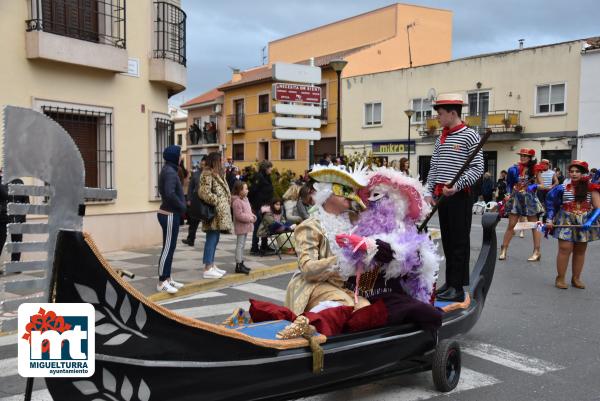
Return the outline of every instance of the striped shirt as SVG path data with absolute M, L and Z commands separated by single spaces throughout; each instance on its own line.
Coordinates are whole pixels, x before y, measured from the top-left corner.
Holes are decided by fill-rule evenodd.
M 567 189 L 567 184 L 561 184 L 564 190 L 562 197 L 562 200 L 563 204 L 569 202 L 574 202 L 575 200 L 575 195 L 574 190 L 576 189 L 572 186 L 568 186 L 572 189 L 570 190 Z M 591 194 L 592 193 L 588 191 L 586 198 L 586 201 L 591 203 L 592 198 Z
M 552 186 L 553 180 L 554 175 L 555 175 L 554 171 L 550 170 L 544 171 L 541 174 L 542 181 L 542 185 L 549 190 Z
M 471 128 L 465 127 L 447 136 L 444 144 L 441 144 L 440 137 L 437 138 L 434 149 L 431 161 L 429 174 L 427 180 L 427 190 L 431 195 L 436 184 L 445 184 L 453 180 L 460 169 L 478 145 L 480 141 L 480 135 Z M 472 186 L 483 174 L 484 167 L 482 150 L 480 150 L 455 185 L 456 190 L 460 190 Z

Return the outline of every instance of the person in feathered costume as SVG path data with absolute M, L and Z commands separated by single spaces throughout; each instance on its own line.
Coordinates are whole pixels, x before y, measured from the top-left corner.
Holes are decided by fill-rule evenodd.
M 347 287 L 352 288 L 359 294 L 373 302 L 382 297 L 388 309 L 390 324 L 403 322 L 408 319 L 429 327 L 435 327 L 441 325 L 441 313 L 430 305 L 434 286 L 438 274 L 441 258 L 437 253 L 436 246 L 426 233 L 422 234 L 417 231 L 416 222 L 424 218 L 430 210 L 430 206 L 424 201 L 425 190 L 419 181 L 392 169 L 382 168 L 371 173 L 366 187 L 358 193 L 368 200 L 368 209 L 361 213 L 351 233 L 338 235 L 335 240 L 343 247 L 342 257 L 346 263 L 342 263 L 341 274 L 346 277 L 357 276 L 347 281 Z

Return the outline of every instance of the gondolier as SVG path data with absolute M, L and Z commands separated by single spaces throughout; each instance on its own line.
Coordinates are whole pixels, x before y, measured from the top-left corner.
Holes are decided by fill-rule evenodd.
M 448 187 L 447 183 L 451 182 L 470 156 L 476 149 L 480 141 L 480 135 L 461 121 L 461 111 L 464 104 L 461 94 L 439 94 L 434 106 L 443 129 L 442 134 L 436 141 L 427 182 L 427 189 L 429 194 L 426 198 L 431 204 L 435 203 L 434 199 L 444 195 L 445 199 L 440 204 L 438 209 L 443 248 L 446 260 L 446 282 L 437 292 L 437 298 L 446 301 L 462 301 L 464 297 L 463 287 L 469 284 L 470 234 L 472 217 L 470 187 L 483 175 L 483 151 L 479 151 L 454 186 Z
M 571 181 L 567 184 L 560 184 L 556 186 L 546 195 L 546 226 L 549 231 L 553 231 L 553 236 L 558 239 L 557 274 L 555 285 L 558 289 L 568 289 L 565 279 L 569 259 L 572 253 L 572 276 L 571 283 L 574 288 L 584 289 L 585 285 L 580 279 L 584 265 L 587 243 L 596 240 L 600 239 L 600 228 L 591 226 L 596 224 L 600 215 L 600 185 L 589 182 L 588 171 L 588 163 L 580 160 L 572 160 L 568 170 Z M 553 229 L 553 225 L 561 225 L 558 227 Z

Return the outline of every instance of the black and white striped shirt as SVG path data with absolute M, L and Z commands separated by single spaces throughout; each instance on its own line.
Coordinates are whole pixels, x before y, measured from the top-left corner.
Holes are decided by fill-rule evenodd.
M 444 144 L 441 144 L 440 137 L 437 138 L 434 149 L 431 161 L 429 174 L 427 180 L 427 191 L 432 194 L 436 184 L 445 184 L 453 179 L 468 158 L 478 145 L 481 139 L 479 134 L 471 128 L 465 127 L 447 136 Z M 458 191 L 471 186 L 483 175 L 484 166 L 482 149 L 480 150 L 463 174 L 456 183 L 455 187 Z

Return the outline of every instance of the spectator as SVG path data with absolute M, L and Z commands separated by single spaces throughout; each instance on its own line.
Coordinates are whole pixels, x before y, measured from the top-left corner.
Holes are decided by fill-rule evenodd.
M 489 172 L 486 172 L 483 177 L 481 188 L 481 194 L 485 203 L 491 202 L 493 198 L 494 188 L 494 183 Z
M 240 179 L 239 168 L 236 166 L 232 165 L 227 171 L 226 179 L 229 187 L 231 192 L 232 191 L 234 183 Z
M 192 247 L 194 246 L 197 231 L 200 221 L 196 217 L 189 215 L 189 208 L 191 204 L 192 197 L 197 196 L 199 184 L 200 176 L 202 171 L 205 166 L 205 157 L 203 157 L 200 162 L 199 166 L 192 172 L 189 182 L 188 187 L 187 197 L 188 215 L 188 233 L 187 238 L 182 240 L 182 243 Z
M 498 202 L 503 201 L 506 195 L 507 191 L 507 185 L 506 181 L 507 175 L 507 171 L 503 169 L 500 173 L 500 177 L 497 181 L 496 186 L 498 192 L 497 193 L 496 201 Z
M 381 164 L 382 167 L 387 168 L 388 166 L 388 162 L 387 158 L 383 158 Z
M 243 257 L 244 253 L 244 247 L 248 233 L 253 232 L 253 223 L 258 219 L 252 212 L 251 206 L 247 197 L 248 193 L 248 187 L 246 183 L 238 180 L 233 184 L 232 203 L 234 230 L 237 238 L 236 245 L 236 263 L 235 272 L 238 273 L 249 274 L 250 270 L 244 263 Z
M 274 194 L 274 190 L 270 175 L 273 167 L 271 161 L 265 160 L 259 164 L 259 172 L 254 176 L 254 180 L 250 188 L 249 198 L 254 214 L 258 217 L 254 226 L 251 249 L 251 253 L 256 255 L 260 253 L 259 246 L 259 238 L 256 234 L 260 224 L 261 218 L 261 206 L 268 205 Z M 266 239 L 262 239 L 260 249 L 264 251 L 267 249 Z
M 556 166 L 555 171 L 558 181 L 559 184 L 563 184 L 565 179 L 565 178 L 559 167 L 557 167 Z
M 404 157 L 400 159 L 399 166 L 400 166 L 399 169 L 401 173 L 402 171 L 405 175 L 410 176 L 410 170 L 409 172 L 410 166 L 410 162 L 407 157 L 406 159 Z
M 179 162 L 177 174 L 180 181 L 182 185 L 184 196 L 185 197 L 187 193 L 189 184 L 189 173 L 187 169 L 185 167 L 184 161 L 182 158 Z M 184 225 L 185 221 L 186 213 L 182 213 L 180 217 L 180 225 Z M 187 202 L 187 197 L 186 200 Z
M 322 158 L 319 162 L 320 165 L 324 165 L 327 166 L 332 163 L 332 155 L 329 153 L 324 153 Z
M 591 182 L 595 184 L 596 184 L 600 183 L 600 172 L 598 169 L 594 168 L 593 167 L 590 171 Z
M 157 290 L 161 292 L 166 292 L 173 295 L 184 285 L 176 281 L 171 277 L 171 267 L 173 255 L 177 244 L 180 222 L 180 218 L 186 210 L 186 204 L 181 182 L 178 176 L 178 170 L 181 148 L 176 145 L 171 145 L 164 149 L 163 156 L 165 163 L 159 175 L 158 189 L 162 200 L 160 207 L 157 213 L 157 217 L 162 229 L 163 239 L 163 244 L 158 266 L 158 279 Z
M 390 164 L 390 168 L 397 171 L 399 170 L 399 161 L 395 159 L 393 160 L 392 160 Z
M 302 222 L 310 217 L 308 210 L 314 205 L 314 200 L 313 202 L 312 195 L 313 191 L 310 185 L 307 183 L 302 186 L 299 193 L 299 198 L 297 202 L 297 210 L 298 214 Z
M 8 195 L 8 185 L 2 183 L 2 174 L 0 170 L 0 256 L 1 254 L 7 238 L 7 224 L 12 223 L 26 223 L 26 215 L 14 215 L 8 216 L 8 211 L 7 209 L 8 203 L 29 203 L 29 197 L 24 195 Z M 22 234 L 11 234 L 11 242 L 22 242 L 23 236 Z M 21 253 L 19 252 L 11 253 L 11 261 L 20 261 Z M 18 178 L 11 180 L 9 184 L 17 184 L 22 185 L 23 181 Z
M 299 197 L 299 193 L 302 186 L 293 182 L 283 196 L 284 211 L 287 221 L 297 224 L 303 220 L 298 213 L 297 204 Z
M 211 221 L 202 221 L 202 228 L 206 235 L 203 257 L 204 269 L 203 278 L 220 278 L 226 274 L 226 271 L 218 268 L 214 263 L 216 248 L 220 239 L 220 234 L 232 231 L 233 225 L 231 214 L 231 196 L 228 185 L 225 181 L 223 163 L 220 152 L 211 152 L 206 159 L 206 166 L 201 175 L 198 194 L 201 200 L 215 208 L 215 216 Z
M 281 199 L 277 198 L 273 198 L 269 207 L 263 207 L 263 214 L 261 224 L 257 233 L 260 238 L 264 238 L 276 234 L 294 230 L 296 225 L 290 222 L 286 218 Z M 278 236 L 276 241 L 280 244 L 286 239 Z

